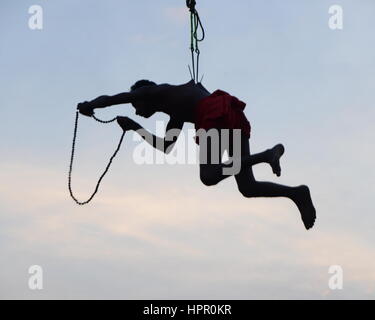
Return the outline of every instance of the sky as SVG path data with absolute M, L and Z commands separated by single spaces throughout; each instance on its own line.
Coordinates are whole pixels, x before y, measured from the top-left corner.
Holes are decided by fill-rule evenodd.
M 136 165 L 132 154 L 138 143 L 127 134 L 122 148 L 93 202 L 85 207 L 78 206 L 68 197 L 67 180 L 76 104 L 103 95 L 124 92 L 138 79 L 149 79 L 159 83 L 181 84 L 190 81 L 189 16 L 183 0 L 138 1 L 2 0 L 0 6 L 0 101 L 2 121 L 0 128 L 0 299 L 375 299 L 375 248 L 373 200 L 375 177 L 373 167 L 374 115 L 375 45 L 373 39 L 375 4 L 374 0 L 283 0 L 196 1 L 206 32 L 206 38 L 200 46 L 203 83 L 210 92 L 220 88 L 247 102 L 245 113 L 252 125 L 251 152 L 260 152 L 282 141 L 287 151 L 281 160 L 282 176 L 276 179 L 267 165 L 253 167 L 256 179 L 291 185 L 308 184 L 317 212 L 316 226 L 308 232 L 304 229 L 296 207 L 287 199 L 246 199 L 239 193 L 233 177 L 213 187 L 201 185 L 198 165 Z M 72 185 L 79 198 L 87 198 L 117 144 L 122 131 L 116 124 L 102 125 L 81 116 Z M 168 121 L 167 115 L 158 114 L 147 120 L 136 116 L 130 105 L 122 105 L 98 111 L 96 115 L 106 119 L 119 115 L 129 116 L 154 133 L 155 120 Z M 328 25 L 330 5 L 339 5 L 344 9 L 344 30 L 331 30 Z M 28 270 L 34 264 L 43 268 L 43 290 L 30 290 Z M 43 9 L 43 30 L 31 30 L 28 25 L 31 5 L 40 5 Z M 331 276 L 328 272 L 331 265 L 341 266 L 344 274 L 342 290 L 331 290 L 328 285 Z M 194 126 L 184 125 L 184 132 Z

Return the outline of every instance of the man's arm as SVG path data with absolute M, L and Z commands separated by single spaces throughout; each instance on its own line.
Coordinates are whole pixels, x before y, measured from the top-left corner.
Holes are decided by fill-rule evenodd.
M 112 96 L 104 95 L 97 98 L 91 101 L 87 102 L 79 103 L 77 109 L 83 114 L 89 116 L 93 116 L 93 110 L 97 108 L 104 108 L 109 106 L 136 102 L 137 100 L 141 101 L 162 101 L 168 94 L 167 90 L 170 86 L 167 84 L 160 84 L 162 85 L 148 86 L 142 87 L 137 89 L 130 92 L 126 92 L 122 93 Z
M 97 98 L 91 101 L 86 101 L 78 104 L 77 108 L 81 114 L 91 117 L 94 113 L 94 109 L 100 108 L 104 108 L 113 105 L 132 102 L 132 93 L 126 92 L 114 96 L 110 96 L 104 95 Z
M 119 117 L 118 120 L 119 125 L 125 130 L 133 130 L 137 132 L 144 140 L 156 149 L 163 152 L 167 154 L 172 151 L 173 147 L 177 140 L 183 126 L 184 122 L 178 119 L 171 118 L 167 125 L 166 130 L 166 134 L 164 138 L 156 136 L 145 129 L 140 125 L 131 119 L 126 117 Z
M 131 103 L 133 100 L 132 93 L 130 92 L 125 92 L 112 96 L 104 95 L 97 98 L 93 100 L 88 102 L 90 106 L 94 109 L 100 108 L 104 108 L 109 106 L 121 104 L 126 103 Z

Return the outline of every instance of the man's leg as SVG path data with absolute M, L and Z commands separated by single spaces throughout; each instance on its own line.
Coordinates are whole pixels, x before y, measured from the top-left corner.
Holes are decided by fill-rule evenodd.
M 241 155 L 234 155 L 234 157 L 241 157 L 240 161 L 241 163 L 241 168 L 247 168 L 260 163 L 268 163 L 271 167 L 274 173 L 278 176 L 280 176 L 281 172 L 279 161 L 284 152 L 284 148 L 280 143 L 274 147 L 263 152 L 252 155 L 248 152 L 248 139 L 244 137 L 241 137 L 241 147 Z M 238 160 L 238 158 L 228 162 L 229 163 L 224 163 L 212 164 L 212 151 L 210 138 L 207 141 L 207 150 L 200 149 L 200 152 L 207 152 L 207 164 L 200 164 L 200 176 L 201 180 L 204 184 L 209 186 L 214 185 L 229 177 L 231 175 L 223 175 L 223 168 L 231 168 L 234 161 Z M 231 137 L 230 141 L 230 145 L 224 147 L 224 151 L 221 146 L 221 140 L 219 143 L 220 149 L 215 152 L 220 152 L 220 157 L 217 157 L 221 160 L 225 150 L 227 150 L 231 158 L 233 155 L 233 141 Z
M 297 206 L 301 214 L 302 219 L 306 229 L 311 228 L 314 224 L 316 216 L 315 213 L 315 209 L 312 202 L 309 190 L 307 186 L 302 186 L 294 187 L 286 186 L 269 182 L 260 182 L 255 180 L 251 166 L 247 167 L 243 167 L 238 175 L 235 176 L 239 191 L 246 197 L 285 197 L 291 199 Z M 243 158 L 250 156 L 250 152 L 249 141 L 244 141 L 242 145 Z
M 281 169 L 279 160 L 284 153 L 284 147 L 282 144 L 278 144 L 271 149 L 269 149 L 263 152 L 252 155 L 248 154 L 249 155 L 241 155 L 241 167 L 250 167 L 257 164 L 262 163 L 267 163 L 271 166 L 273 173 L 280 177 L 281 173 Z M 246 139 L 247 143 L 249 141 Z

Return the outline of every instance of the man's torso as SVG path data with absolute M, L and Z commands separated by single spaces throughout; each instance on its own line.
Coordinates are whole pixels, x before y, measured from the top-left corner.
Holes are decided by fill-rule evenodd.
M 205 89 L 201 83 L 195 84 L 193 80 L 192 80 L 187 83 L 182 85 L 173 85 L 165 84 L 165 90 L 163 90 L 163 94 L 160 102 L 163 107 L 161 111 L 167 113 L 173 118 L 181 120 L 185 122 L 190 122 L 194 123 L 194 115 L 195 109 L 199 101 L 204 98 L 210 95 L 210 92 L 206 89 Z

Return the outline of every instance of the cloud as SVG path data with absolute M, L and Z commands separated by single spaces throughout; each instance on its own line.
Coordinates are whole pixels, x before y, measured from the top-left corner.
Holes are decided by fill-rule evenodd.
M 2 179 L 4 183 L 0 186 L 1 210 L 0 226 L 3 273 L 0 278 L 5 288 L 12 288 L 12 297 L 30 297 L 30 293 L 21 286 L 17 286 L 18 270 L 24 270 L 37 259 L 55 276 L 50 279 L 50 290 L 45 293 L 46 297 L 62 297 L 67 290 L 71 298 L 172 298 L 322 298 L 337 297 L 336 293 L 327 290 L 329 265 L 338 264 L 344 268 L 346 297 L 368 297 L 374 294 L 375 266 L 370 259 L 375 253 L 370 244 L 360 240 L 359 236 L 353 233 L 349 235 L 338 229 L 321 228 L 319 224 L 310 233 L 304 230 L 297 211 L 293 204 L 283 199 L 246 199 L 240 196 L 233 182 L 227 181 L 214 189 L 194 184 L 172 189 L 166 184 L 136 186 L 124 185 L 121 177 L 108 178 L 106 186 L 90 206 L 78 207 L 69 199 L 65 183 L 66 177 L 55 167 L 37 167 L 21 163 L 2 164 Z M 0 292 L 1 297 L 9 297 L 9 291 Z M 121 270 L 128 270 L 124 278 Z M 74 288 L 73 293 L 68 288 Z
M 162 19 L 166 19 L 168 22 L 178 26 L 183 26 L 185 27 L 189 25 L 189 12 L 187 8 L 183 7 L 166 7 L 168 8 L 163 8 L 161 13 Z M 161 34 L 156 34 L 153 32 L 148 33 L 137 33 L 131 36 L 130 39 L 132 42 L 138 45 L 157 44 L 168 42 L 175 42 L 167 33 Z
M 189 12 L 187 8 L 185 7 L 168 7 L 163 9 L 163 13 L 166 18 L 170 21 L 178 25 L 182 25 L 186 26 L 189 21 Z

